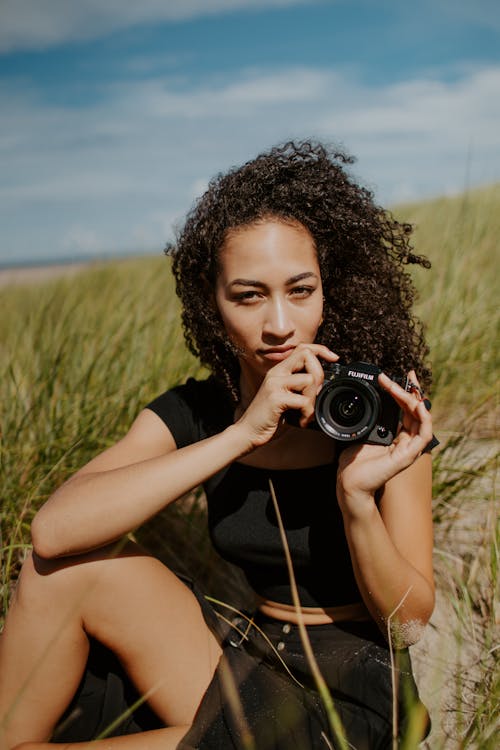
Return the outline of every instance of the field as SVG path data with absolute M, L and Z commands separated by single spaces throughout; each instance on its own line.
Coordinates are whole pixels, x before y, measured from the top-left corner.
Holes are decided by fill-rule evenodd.
M 498 509 L 495 492 L 499 407 L 496 380 L 498 350 L 499 309 L 495 278 L 499 257 L 500 185 L 454 197 L 396 208 L 395 215 L 416 225 L 415 248 L 432 260 L 432 271 L 417 270 L 414 277 L 420 293 L 417 309 L 426 324 L 434 372 L 433 413 L 441 446 L 435 457 L 435 562 L 439 602 L 427 633 L 413 652 L 422 691 L 434 721 L 429 749 L 468 748 L 491 750 L 498 746 L 497 708 L 500 697 L 500 676 L 498 668 L 498 612 L 495 594 L 498 587 L 499 547 Z M 0 531 L 2 615 L 8 604 L 12 587 L 30 539 L 29 530 L 33 514 L 56 486 L 86 461 L 122 436 L 142 405 L 162 391 L 200 369 L 185 349 L 178 321 L 178 309 L 167 259 L 160 257 L 103 264 L 39 283 L 11 284 L 0 289 L 2 317 L 0 348 L 2 510 Z M 179 570 L 187 569 L 218 594 L 223 576 L 237 594 L 242 591 L 239 576 L 226 568 L 218 574 L 203 531 L 203 500 L 198 496 L 169 509 L 159 520 L 137 531 L 138 537 Z

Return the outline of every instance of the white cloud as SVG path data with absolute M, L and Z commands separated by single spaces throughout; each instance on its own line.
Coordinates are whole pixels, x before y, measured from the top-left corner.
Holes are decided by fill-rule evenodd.
M 70 42 L 95 39 L 139 25 L 180 21 L 243 10 L 252 11 L 312 4 L 323 0 L 139 0 L 42 0 L 0 0 L 0 54 L 17 50 L 41 50 Z M 420 0 L 416 12 L 431 19 L 438 14 L 452 23 L 458 20 L 474 26 L 482 26 L 489 29 L 500 30 L 500 15 L 498 11 L 498 0 Z M 400 5 L 399 0 L 379 0 L 381 8 L 388 10 Z
M 183 20 L 243 9 L 253 9 L 291 6 L 299 4 L 307 4 L 311 0 L 139 0 L 45 0 L 3 0 L 0 9 L 0 53 L 20 49 L 42 49 L 76 40 L 86 40 L 98 37 L 137 25 L 158 22 Z
M 179 91 L 169 87 L 169 82 L 159 78 L 153 78 L 148 81 L 142 80 L 135 84 L 120 84 L 111 88 L 109 93 L 113 98 L 116 106 L 121 108 L 124 116 L 129 117 L 140 107 L 143 117 L 165 118 L 178 117 L 191 119 L 215 117 L 225 119 L 253 115 L 261 108 L 279 109 L 284 106 L 304 105 L 317 103 L 326 91 L 332 91 L 345 85 L 336 73 L 305 68 L 290 68 L 285 70 L 271 73 L 260 70 L 243 72 L 239 79 L 222 82 L 207 83 L 204 87 Z
M 386 200 L 397 201 L 402 199 L 397 185 L 403 186 L 404 199 L 443 192 L 456 192 L 463 188 L 467 175 L 476 183 L 500 180 L 500 99 L 497 94 L 500 89 L 500 66 L 475 70 L 459 80 L 448 83 L 441 81 L 419 80 L 383 87 L 375 91 L 367 91 L 349 108 L 329 112 L 321 119 L 320 132 L 327 134 L 335 131 L 349 134 L 349 143 L 374 177 L 379 180 Z
M 53 107 L 38 102 L 31 91 L 22 96 L 18 88 L 3 87 L 0 132 L 0 225 L 4 226 L 0 256 L 28 256 L 38 247 L 41 254 L 66 254 L 70 250 L 93 253 L 99 249 L 161 248 L 171 232 L 173 222 L 183 216 L 214 174 L 247 159 L 276 142 L 311 135 L 342 143 L 360 159 L 354 170 L 374 187 L 382 202 L 393 202 L 462 189 L 467 171 L 472 184 L 500 179 L 500 66 L 466 71 L 451 82 L 422 79 L 370 89 L 351 77 L 327 70 L 296 68 L 272 72 L 253 70 L 180 94 L 167 79 L 154 78 L 138 83 L 111 85 L 99 103 L 76 109 Z
M 373 137 L 401 135 L 407 139 L 415 137 L 434 137 L 439 133 L 454 142 L 468 132 L 481 138 L 492 139 L 496 145 L 500 145 L 500 129 L 490 127 L 496 122 L 500 124 L 500 97 L 494 95 L 500 90 L 500 68 L 489 68 L 472 72 L 467 78 L 450 83 L 428 80 L 418 80 L 392 85 L 367 95 L 360 106 L 334 119 L 335 125 L 343 129 L 349 128 L 352 134 Z

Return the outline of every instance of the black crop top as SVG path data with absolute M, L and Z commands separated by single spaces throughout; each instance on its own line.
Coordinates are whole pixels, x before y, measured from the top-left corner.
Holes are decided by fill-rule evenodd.
M 273 482 L 291 553 L 301 604 L 310 607 L 324 607 L 348 604 L 361 599 L 354 577 L 341 514 L 336 497 L 336 463 L 304 469 L 286 470 L 272 470 L 257 468 L 236 462 L 211 477 L 203 484 L 207 498 L 209 531 L 212 542 L 221 556 L 242 569 L 254 591 L 262 597 L 281 603 L 293 604 L 284 554 L 269 488 L 269 477 Z M 224 390 L 213 378 L 203 381 L 191 380 L 165 393 L 146 406 L 161 418 L 171 431 L 178 449 L 224 430 L 233 421 L 231 404 Z

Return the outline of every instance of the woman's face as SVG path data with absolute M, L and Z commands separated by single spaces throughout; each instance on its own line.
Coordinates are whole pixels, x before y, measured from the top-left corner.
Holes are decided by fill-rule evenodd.
M 313 343 L 322 319 L 323 301 L 322 284 L 314 241 L 304 226 L 298 223 L 288 224 L 276 219 L 269 219 L 231 231 L 219 253 L 219 271 L 215 288 L 216 303 L 229 338 L 238 351 L 243 376 L 252 380 L 261 379 L 271 367 L 288 356 L 298 343 Z

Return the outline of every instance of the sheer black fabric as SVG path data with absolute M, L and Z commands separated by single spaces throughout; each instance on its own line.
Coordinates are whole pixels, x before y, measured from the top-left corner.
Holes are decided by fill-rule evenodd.
M 280 622 L 257 613 L 251 622 L 222 605 L 212 605 L 190 584 L 200 604 L 207 624 L 223 646 L 223 655 L 212 680 L 203 698 L 191 729 L 178 746 L 178 750 L 247 750 L 249 735 L 259 750 L 311 750 L 340 747 L 304 654 L 297 625 Z M 307 630 L 318 665 L 330 691 L 349 743 L 358 750 L 379 750 L 391 748 L 393 703 L 392 672 L 388 648 L 372 621 L 309 626 Z M 139 696 L 116 660 L 106 649 L 93 641 L 88 666 L 77 694 L 54 737 L 58 742 L 92 740 L 112 724 L 117 724 L 109 736 L 129 734 L 161 727 L 161 722 L 145 704 L 128 716 L 129 711 Z M 408 730 L 410 718 L 416 717 L 418 734 L 423 737 L 428 730 L 428 715 L 419 698 L 412 674 L 409 653 L 404 650 L 396 653 L 395 681 L 397 692 L 399 735 L 404 736 Z

